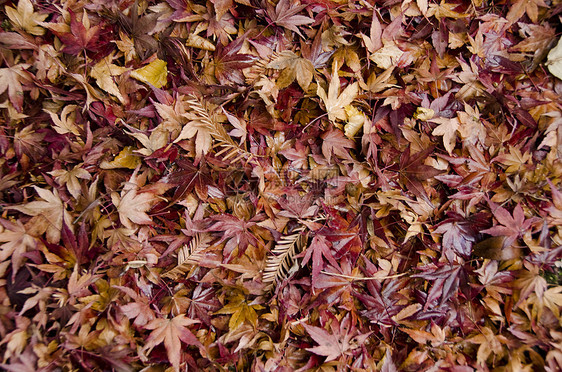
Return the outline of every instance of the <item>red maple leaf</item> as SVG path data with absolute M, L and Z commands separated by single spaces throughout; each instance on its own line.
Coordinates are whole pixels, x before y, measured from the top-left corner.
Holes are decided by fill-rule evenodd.
M 305 252 L 304 258 L 302 264 L 305 265 L 312 257 L 312 284 L 314 288 L 317 284 L 318 278 L 321 271 L 325 266 L 324 259 L 326 259 L 331 265 L 335 267 L 339 267 L 332 253 L 325 236 L 320 235 L 316 235 L 313 239 L 310 245 Z
M 513 211 L 513 216 L 504 208 L 490 201 L 488 201 L 494 216 L 501 225 L 497 225 L 481 231 L 481 232 L 489 234 L 493 236 L 504 236 L 508 239 L 504 242 L 504 246 L 509 246 L 515 242 L 520 237 L 532 227 L 535 222 L 539 221 L 539 218 L 535 217 L 528 219 L 525 218 L 524 212 L 520 204 L 517 204 Z
M 273 24 L 286 28 L 299 34 L 299 36 L 304 37 L 298 27 L 307 24 L 315 22 L 312 18 L 297 14 L 307 7 L 307 5 L 296 5 L 295 3 L 291 4 L 290 0 L 280 0 L 274 9 L 268 4 L 267 13 Z
M 69 11 L 71 19 L 70 28 L 71 33 L 59 33 L 55 32 L 59 38 L 66 46 L 61 51 L 74 55 L 78 55 L 85 50 L 96 52 L 100 51 L 102 45 L 106 44 L 106 42 L 102 40 L 101 35 L 104 28 L 102 24 L 91 26 L 87 15 L 85 12 L 81 22 L 76 19 L 76 15 L 70 9 Z

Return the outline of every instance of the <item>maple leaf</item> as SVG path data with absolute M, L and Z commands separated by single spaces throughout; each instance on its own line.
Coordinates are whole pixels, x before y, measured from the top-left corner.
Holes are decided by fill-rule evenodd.
M 115 169 L 119 168 L 136 169 L 139 165 L 141 161 L 140 161 L 139 157 L 133 154 L 133 148 L 130 146 L 125 146 L 114 159 L 110 161 L 104 160 L 99 165 L 101 169 Z M 142 139 L 137 136 L 141 134 L 131 134 L 145 145 Z M 145 153 L 141 150 L 137 151 L 144 155 L 151 155 Z M 150 143 L 149 139 L 145 138 L 147 142 Z M 146 137 L 146 135 L 143 136 Z
M 303 326 L 309 334 L 319 345 L 311 348 L 306 349 L 318 355 L 326 356 L 326 362 L 336 359 L 350 351 L 359 347 L 367 339 L 371 332 L 364 334 L 359 334 L 356 329 L 352 324 L 348 313 L 339 325 L 336 319 L 331 323 L 332 334 L 322 328 L 309 325 L 304 322 Z
M 318 206 L 314 204 L 314 196 L 310 193 L 303 195 L 296 191 L 290 191 L 277 200 L 283 210 L 277 215 L 284 217 L 293 218 L 297 219 L 304 224 L 309 224 L 306 220 L 318 214 Z
M 475 336 L 469 337 L 466 341 L 470 343 L 478 344 L 479 346 L 477 353 L 477 361 L 479 365 L 484 366 L 486 365 L 486 361 L 488 357 L 491 353 L 498 354 L 502 354 L 504 346 L 502 344 L 506 343 L 507 339 L 503 336 L 496 334 L 493 330 L 488 327 L 479 327 L 481 333 Z
M 0 261 L 4 261 L 11 257 L 12 269 L 12 278 L 14 279 L 17 272 L 23 264 L 24 258 L 24 254 L 29 250 L 36 247 L 38 242 L 36 238 L 27 233 L 25 226 L 20 221 L 12 222 L 6 220 L 0 219 L 0 224 L 6 229 L 0 233 L 0 242 L 5 243 L 0 246 Z
M 441 345 L 445 342 L 446 334 L 449 327 L 445 327 L 445 329 L 441 329 L 439 326 L 432 322 L 431 325 L 431 333 L 423 330 L 409 329 L 401 329 L 405 332 L 413 339 L 420 344 L 425 344 L 429 341 L 433 347 L 437 347 Z
M 324 261 L 325 258 L 333 267 L 339 267 L 336 260 L 333 255 L 330 248 L 327 243 L 326 237 L 321 235 L 315 235 L 309 247 L 305 251 L 304 257 L 302 263 L 303 266 L 310 260 L 312 259 L 312 283 L 314 287 L 325 264 Z
M 76 115 L 75 111 L 77 107 L 76 105 L 66 105 L 63 109 L 59 117 L 56 113 L 48 112 L 53 122 L 55 131 L 60 134 L 64 134 L 71 133 L 77 136 L 81 135 L 78 127 L 75 122 Z
M 481 121 L 479 111 L 477 108 L 473 108 L 465 103 L 464 111 L 458 111 L 457 115 L 460 125 L 458 132 L 463 140 L 463 143 L 467 144 L 468 143 L 473 145 L 480 144 L 480 145 L 485 143 L 486 135 L 486 131 Z
M 556 287 L 550 288 L 544 291 L 540 297 L 537 293 L 532 293 L 527 302 L 532 304 L 535 309 L 533 309 L 533 313 L 537 314 L 537 319 L 541 319 L 542 314 L 545 306 L 553 313 L 556 318 L 560 318 L 560 312 L 562 308 L 562 286 L 558 286 Z
M 38 24 L 44 21 L 50 14 L 39 14 L 34 12 L 33 5 L 30 0 L 19 0 L 16 8 L 8 6 L 5 7 L 6 14 L 16 28 L 22 29 L 30 34 L 38 36 L 45 34 L 45 29 L 38 25 Z
M 340 158 L 348 160 L 352 160 L 348 150 L 346 150 L 354 147 L 354 143 L 350 139 L 346 138 L 342 132 L 337 129 L 333 128 L 327 132 L 322 135 L 322 152 L 325 158 L 331 163 L 332 155 L 335 155 Z
M 136 180 L 136 170 L 123 190 L 122 190 L 120 195 L 115 192 L 111 194 L 112 201 L 118 211 L 120 220 L 124 227 L 131 229 L 135 228 L 134 224 L 151 224 L 152 220 L 145 212 L 149 210 L 157 201 L 155 195 L 151 192 L 138 192 L 138 186 L 135 184 Z
M 428 203 L 428 205 L 432 205 L 421 181 L 429 179 L 443 172 L 443 171 L 424 164 L 422 163 L 433 150 L 433 147 L 430 147 L 413 155 L 410 155 L 410 146 L 400 156 L 399 170 L 400 178 L 408 190 Z
M 462 60 L 459 61 L 462 71 L 457 73 L 453 73 L 449 76 L 456 82 L 462 84 L 460 89 L 455 95 L 458 99 L 467 100 L 475 95 L 479 95 L 484 90 L 484 86 L 482 84 L 477 64 L 471 59 L 469 64 Z
M 258 241 L 250 229 L 257 224 L 253 221 L 246 221 L 237 217 L 225 214 L 213 218 L 217 221 L 210 229 L 214 231 L 219 231 L 223 232 L 222 242 L 223 240 L 230 239 L 227 243 L 224 248 L 223 254 L 225 257 L 229 257 L 235 248 L 238 248 L 238 255 L 242 255 L 247 248 L 249 244 L 256 245 Z
M 277 25 L 288 29 L 295 32 L 300 36 L 304 38 L 298 27 L 315 22 L 312 18 L 297 14 L 307 7 L 309 5 L 297 5 L 298 1 L 291 4 L 291 0 L 280 0 L 274 10 L 268 3 L 268 8 L 267 13 L 271 20 L 271 22 Z
M 21 113 L 24 97 L 22 83 L 27 83 L 31 81 L 30 74 L 25 70 L 31 66 L 27 64 L 18 64 L 11 67 L 4 68 L 0 68 L 0 94 L 1 94 L 8 90 L 8 96 L 12 104 L 17 111 Z
M 238 293 L 228 299 L 228 304 L 216 312 L 216 314 L 232 314 L 229 321 L 229 326 L 230 330 L 235 330 L 245 323 L 249 323 L 254 329 L 257 325 L 258 315 L 255 310 L 261 310 L 265 307 L 257 303 L 248 303 L 245 298 L 241 293 Z
M 126 15 L 121 12 L 118 13 L 119 24 L 120 24 L 130 37 L 130 38 L 125 35 L 120 31 L 121 38 L 126 44 L 126 48 L 130 55 L 138 55 L 143 59 L 152 54 L 158 47 L 158 43 L 152 34 L 157 24 L 158 13 L 143 14 L 139 14 L 139 10 L 143 8 L 138 6 L 138 1 L 130 5 L 128 14 Z M 131 45 L 131 43 L 134 50 L 129 49 Z
M 332 335 L 322 328 L 311 326 L 307 324 L 303 324 L 305 328 L 312 338 L 320 345 L 312 348 L 308 348 L 306 349 L 318 355 L 327 356 L 326 361 L 336 360 L 340 355 L 344 354 L 350 347 L 345 341 L 340 338 L 340 335 Z
M 198 347 L 202 347 L 202 345 L 196 337 L 186 327 L 200 322 L 189 318 L 181 314 L 173 318 L 167 319 L 160 318 L 151 320 L 144 328 L 152 331 L 147 339 L 145 344 L 141 351 L 144 354 L 150 353 L 155 346 L 164 343 L 169 360 L 176 371 L 179 371 L 181 356 L 181 342 L 190 345 L 194 345 Z
M 153 102 L 154 107 L 155 107 L 158 114 L 162 119 L 161 125 L 165 128 L 171 131 L 175 131 L 182 128 L 185 123 L 185 119 L 184 115 L 188 109 L 188 105 L 184 96 L 180 96 L 173 102 L 169 103 L 165 103 Z
M 539 7 L 549 7 L 543 0 L 515 0 L 515 2 L 509 7 L 509 11 L 506 16 L 506 18 L 511 25 L 517 21 L 526 13 L 533 23 L 538 23 Z
M 112 193 L 112 199 L 113 203 L 117 208 L 121 222 L 126 228 L 133 229 L 134 225 L 132 224 L 151 224 L 152 220 L 145 212 L 149 210 L 156 201 L 153 195 L 149 193 L 144 193 L 138 194 L 136 190 L 133 189 L 126 192 L 122 192 L 120 197 L 117 193 Z
M 113 59 L 113 55 L 109 55 L 102 59 L 94 66 L 90 72 L 90 76 L 95 79 L 98 86 L 105 91 L 115 96 L 122 102 L 124 102 L 124 98 L 121 93 L 114 79 L 130 69 L 112 64 Z
M 212 131 L 213 129 L 205 119 L 195 114 L 189 112 L 183 115 L 183 116 L 189 120 L 182 129 L 179 135 L 174 141 L 175 144 L 185 139 L 190 139 L 196 136 L 195 144 L 195 148 L 198 159 L 210 151 L 212 143 Z
M 520 33 L 522 36 L 526 36 L 523 40 L 513 47 L 511 50 L 515 51 L 532 52 L 539 55 L 551 43 L 555 36 L 555 30 L 550 25 L 546 24 L 545 25 L 533 24 L 520 23 L 521 28 Z
M 150 305 L 149 299 L 141 294 L 138 294 L 130 288 L 125 286 L 112 286 L 122 291 L 132 298 L 135 301 L 126 304 L 119 307 L 122 313 L 130 319 L 135 319 L 133 324 L 137 326 L 145 326 L 149 322 L 155 319 L 155 315 Z
M 435 306 L 434 302 L 438 299 L 441 298 L 439 305 L 441 306 L 455 294 L 461 284 L 465 285 L 466 275 L 462 266 L 458 264 L 448 264 L 435 265 L 431 264 L 418 268 L 424 271 L 423 273 L 415 274 L 411 277 L 419 277 L 428 280 L 434 281 L 432 286 L 427 295 L 426 301 L 423 309 L 426 310 L 431 306 Z
M 90 180 L 91 176 L 89 172 L 77 165 L 70 171 L 62 169 L 59 169 L 49 172 L 61 186 L 65 185 L 72 196 L 76 199 L 78 199 L 81 193 L 81 187 L 79 179 Z
M 434 16 L 440 20 L 443 18 L 451 18 L 455 19 L 467 17 L 468 15 L 463 13 L 459 13 L 455 10 L 458 6 L 458 4 L 452 3 L 448 3 L 444 0 L 442 0 L 439 4 L 433 3 L 429 4 L 428 10 L 427 12 L 427 16 Z
M 252 55 L 244 53 L 239 53 L 243 46 L 244 38 L 240 37 L 225 47 L 220 44 L 216 48 L 213 61 L 214 73 L 215 78 L 222 84 L 226 85 L 233 84 L 244 85 L 244 76 L 242 72 L 243 69 L 252 66 L 256 58 Z
M 440 125 L 432 131 L 432 135 L 443 136 L 443 143 L 445 148 L 450 155 L 452 155 L 452 152 L 455 147 L 457 135 L 457 131 L 460 125 L 459 121 L 457 117 L 451 118 L 445 118 L 441 117 L 432 119 L 429 121 Z
M 280 90 L 281 89 L 287 87 L 296 79 L 298 83 L 305 92 L 312 81 L 314 72 L 314 65 L 308 60 L 299 56 L 291 51 L 282 51 L 274 60 L 269 63 L 267 67 L 280 70 L 283 70 L 277 79 L 276 83 Z
M 397 63 L 401 57 L 404 53 L 396 44 L 393 40 L 392 42 L 386 42 L 384 46 L 372 54 L 369 58 L 380 68 L 386 70 L 391 70 Z
M 164 60 L 157 59 L 144 66 L 141 68 L 132 71 L 130 76 L 136 79 L 149 84 L 157 88 L 161 88 L 166 85 L 167 81 L 167 64 Z
M 337 119 L 344 120 L 346 119 L 346 115 L 344 107 L 350 105 L 354 100 L 358 94 L 359 84 L 356 82 L 346 87 L 340 95 L 340 80 L 338 75 L 337 64 L 333 70 L 332 78 L 327 92 L 318 85 L 317 91 L 317 95 L 321 98 L 324 103 L 326 111 L 328 114 L 329 120 L 333 122 Z
M 548 56 L 547 65 L 549 70 L 552 74 L 562 80 L 562 37 L 553 49 L 550 50 Z
M 487 229 L 480 231 L 494 236 L 505 236 L 507 240 L 504 242 L 504 246 L 511 246 L 515 241 L 532 227 L 535 222 L 539 221 L 539 218 L 535 217 L 528 219 L 526 219 L 521 205 L 518 202 L 513 211 L 513 216 L 504 208 L 490 201 L 488 201 L 492 212 L 497 221 L 502 225 L 500 226 L 497 225 Z
M 511 285 L 514 275 L 508 271 L 498 271 L 498 260 L 486 260 L 480 269 L 474 271 L 479 275 L 479 279 L 483 286 L 490 295 L 492 297 L 497 299 L 501 298 L 500 293 L 508 294 L 512 293 Z
M 65 45 L 62 51 L 66 53 L 72 54 L 77 56 L 85 50 L 97 52 L 100 47 L 100 37 L 102 29 L 102 25 L 91 26 L 87 12 L 84 9 L 81 22 L 77 20 L 74 12 L 70 11 L 70 32 L 54 32 Z
M 34 186 L 33 187 L 43 201 L 33 201 L 22 206 L 10 206 L 7 208 L 19 211 L 31 216 L 35 216 L 32 220 L 31 227 L 40 234 L 46 232 L 48 243 L 56 243 L 60 240 L 63 223 L 69 224 L 72 220 L 70 213 L 66 209 L 56 190 L 51 191 Z
M 119 31 L 120 39 L 112 41 L 117 45 L 118 49 L 122 52 L 125 58 L 125 62 L 128 63 L 132 61 L 136 57 L 136 53 L 134 41 L 121 31 Z
M 194 290 L 192 294 L 190 303 L 187 311 L 189 316 L 196 319 L 200 319 L 204 323 L 209 326 L 211 326 L 211 317 L 212 313 L 220 308 L 220 304 L 217 298 L 215 289 L 211 287 L 206 288 L 200 283 Z
M 442 222 L 434 233 L 443 234 L 443 239 L 442 244 L 444 249 L 444 253 L 452 262 L 452 260 L 445 250 L 452 250 L 456 254 L 465 257 L 469 257 L 472 250 L 472 246 L 475 242 L 477 233 L 473 227 L 461 216 L 455 213 L 451 212 L 448 219 Z
M 248 133 L 247 128 L 247 124 L 244 119 L 240 119 L 221 108 L 223 112 L 227 118 L 229 123 L 235 128 L 227 134 L 231 136 L 240 137 L 239 145 L 242 145 L 245 141 Z

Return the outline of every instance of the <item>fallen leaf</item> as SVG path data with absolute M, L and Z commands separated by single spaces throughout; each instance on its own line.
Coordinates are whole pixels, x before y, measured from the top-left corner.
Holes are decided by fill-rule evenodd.
M 281 70 L 283 70 L 276 82 L 279 89 L 282 89 L 288 86 L 296 79 L 298 83 L 305 92 L 312 81 L 314 72 L 314 67 L 310 61 L 297 55 L 291 51 L 283 51 L 266 67 Z
M 141 161 L 138 156 L 133 154 L 133 149 L 130 145 L 122 149 L 119 154 L 111 161 L 104 160 L 100 164 L 100 169 L 116 169 L 120 168 L 135 169 L 137 168 Z
M 35 189 L 42 201 L 33 201 L 22 206 L 18 206 L 8 207 L 11 209 L 16 210 L 31 216 L 35 216 L 32 223 L 33 228 L 40 234 L 46 232 L 47 241 L 51 243 L 56 243 L 60 240 L 63 222 L 70 226 L 72 219 L 71 215 L 66 209 L 56 190 L 51 191 L 34 186 Z
M 22 83 L 27 83 L 31 81 L 30 74 L 25 70 L 31 66 L 27 64 L 19 64 L 6 68 L 0 68 L 0 94 L 4 93 L 7 89 L 10 101 L 14 107 L 19 112 L 21 112 L 24 98 Z
M 138 187 L 135 183 L 136 177 L 136 173 L 131 176 L 128 184 L 123 189 L 120 195 L 115 192 L 111 194 L 112 201 L 118 211 L 120 220 L 124 227 L 130 229 L 134 229 L 136 224 L 151 224 L 152 220 L 145 212 L 149 210 L 157 201 L 156 195 L 151 192 L 138 192 Z
M 55 179 L 60 186 L 65 185 L 72 196 L 77 200 L 81 194 L 81 185 L 79 179 L 88 180 L 92 179 L 90 173 L 79 165 L 76 165 L 73 169 L 69 171 L 64 169 L 59 169 L 49 172 Z
M 352 103 L 355 99 L 358 93 L 359 87 L 358 83 L 356 82 L 346 87 L 340 95 L 340 89 L 341 85 L 338 73 L 337 66 L 335 66 L 327 92 L 318 85 L 317 92 L 318 95 L 324 103 L 330 121 L 341 120 L 345 120 L 346 116 L 344 108 Z
M 157 88 L 163 88 L 167 83 L 167 64 L 164 60 L 156 59 L 147 65 L 141 68 L 132 71 L 130 76 L 138 80 L 149 84 Z
M 450 155 L 452 155 L 452 152 L 455 147 L 457 135 L 457 131 L 459 128 L 459 121 L 457 117 L 451 118 L 446 118 L 440 117 L 431 119 L 430 122 L 440 124 L 432 131 L 432 135 L 443 136 L 443 143 L 445 148 Z
M 24 225 L 19 220 L 15 223 L 6 220 L 0 219 L 0 224 L 4 227 L 4 231 L 0 232 L 0 242 L 5 243 L 0 245 L 0 262 L 11 258 L 12 270 L 12 277 L 14 277 L 23 264 L 24 260 L 24 255 L 27 251 L 36 247 L 38 240 L 34 237 L 28 234 Z
M 291 0 L 280 0 L 277 4 L 274 11 L 271 11 L 269 15 L 273 23 L 279 26 L 284 27 L 292 31 L 296 32 L 299 36 L 304 37 L 297 27 L 315 22 L 312 18 L 297 14 L 307 7 L 307 5 L 297 5 L 298 2 L 291 4 Z
M 151 320 L 144 328 L 152 331 L 147 339 L 142 352 L 151 352 L 153 348 L 159 344 L 164 343 L 168 357 L 175 371 L 179 371 L 181 356 L 181 342 L 189 345 L 202 346 L 198 339 L 191 333 L 187 327 L 194 324 L 199 323 L 199 321 L 187 318 L 183 313 L 171 319 L 164 319 L 160 318 Z
M 390 69 L 396 65 L 399 59 L 404 53 L 395 43 L 386 43 L 383 47 L 379 49 L 370 56 L 370 59 L 380 68 L 386 70 Z
M 551 49 L 548 55 L 547 61 L 546 65 L 547 65 L 549 71 L 555 76 L 560 79 L 562 79 L 562 37 L 553 49 Z M 2 91 L 1 87 L 0 91 Z
M 39 14 L 34 12 L 33 5 L 30 0 L 19 0 L 16 8 L 8 6 L 5 7 L 6 14 L 14 26 L 23 30 L 30 34 L 39 36 L 45 34 L 45 29 L 37 24 L 43 22 L 50 14 Z
M 115 77 L 118 77 L 130 69 L 112 64 L 113 55 L 109 55 L 97 63 L 90 72 L 90 76 L 95 79 L 98 86 L 105 91 L 113 95 L 119 99 L 119 101 L 124 102 L 124 98 L 121 93 L 115 81 Z

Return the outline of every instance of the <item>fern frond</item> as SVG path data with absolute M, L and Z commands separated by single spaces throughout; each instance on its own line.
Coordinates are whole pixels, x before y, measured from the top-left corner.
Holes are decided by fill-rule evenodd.
M 259 60 L 255 63 L 245 72 L 246 78 L 246 84 L 252 86 L 260 79 L 269 75 L 266 73 L 272 69 L 267 66 L 280 55 L 276 52 L 275 52 L 269 56 L 263 59 Z
M 254 160 L 255 156 L 238 145 L 227 132 L 225 128 L 222 124 L 213 118 L 205 106 L 203 101 L 194 95 L 191 95 L 187 102 L 190 106 L 190 110 L 197 115 L 198 119 L 210 129 L 210 134 L 217 142 L 216 146 L 224 148 L 216 155 L 227 153 L 224 159 L 227 160 L 232 157 L 236 156 L 235 160 L 237 161 L 245 157 L 248 161 Z
M 181 276 L 188 272 L 191 268 L 199 263 L 203 259 L 205 251 L 208 248 L 212 238 L 208 233 L 199 233 L 194 236 L 189 244 L 182 247 L 178 253 L 178 263 L 176 267 L 162 275 L 161 277 L 176 280 Z
M 300 251 L 305 240 L 303 233 L 304 228 L 300 228 L 295 234 L 282 237 L 273 250 L 267 260 L 263 275 L 263 282 L 274 284 L 283 280 L 289 275 L 294 262 L 294 258 Z

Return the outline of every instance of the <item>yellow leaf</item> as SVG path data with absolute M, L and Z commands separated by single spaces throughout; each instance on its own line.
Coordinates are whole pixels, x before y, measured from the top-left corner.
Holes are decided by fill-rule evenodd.
M 36 238 L 28 234 L 24 225 L 19 220 L 17 223 L 13 223 L 3 220 L 0 222 L 5 229 L 0 234 L 0 246 L 0 261 L 4 261 L 11 258 L 12 266 L 12 270 L 14 277 L 15 274 L 24 263 L 24 254 L 29 250 L 35 249 L 38 242 Z
M 456 4 L 449 4 L 442 0 L 440 4 L 434 4 L 436 3 L 429 4 L 429 9 L 426 14 L 428 16 L 434 16 L 440 20 L 443 18 L 450 18 L 457 19 L 467 17 L 468 15 L 464 13 L 459 13 L 454 10 L 459 6 Z
M 363 126 L 365 119 L 364 114 L 356 108 L 350 105 L 344 107 L 348 119 L 348 123 L 344 126 L 344 132 L 345 136 L 352 139 Z
M 427 121 L 433 118 L 435 114 L 434 110 L 433 110 L 429 108 L 418 107 L 416 111 L 413 116 L 414 118 L 415 119 L 423 121 Z
M 100 169 L 114 169 L 121 168 L 134 169 L 140 164 L 140 160 L 138 156 L 133 155 L 133 149 L 131 146 L 127 146 L 116 156 L 114 160 L 110 162 L 108 161 L 103 161 L 100 165 Z
M 237 294 L 229 299 L 229 303 L 215 313 L 218 314 L 232 314 L 232 315 L 229 321 L 229 328 L 232 330 L 236 329 L 246 322 L 256 328 L 258 317 L 256 310 L 263 310 L 263 306 L 256 304 L 248 304 L 242 294 Z
M 351 68 L 352 71 L 356 73 L 361 70 L 361 63 L 358 55 L 356 51 L 350 47 L 344 46 L 337 50 L 333 57 L 333 64 L 337 63 L 340 67 L 344 64 Z
M 138 140 L 146 148 L 137 149 L 136 152 L 141 155 L 149 156 L 155 151 L 167 145 L 170 137 L 170 131 L 164 128 L 165 127 L 161 124 L 155 128 L 148 137 L 145 133 L 137 132 L 138 133 L 125 132 Z
M 327 92 L 318 85 L 317 93 L 324 103 L 330 121 L 335 121 L 336 119 L 345 120 L 346 118 L 344 107 L 350 105 L 358 94 L 359 87 L 357 82 L 354 83 L 346 87 L 344 91 L 340 94 L 340 84 L 337 67 L 335 65 L 333 72 L 332 78 Z
M 416 0 L 416 3 L 420 11 L 424 16 L 427 14 L 428 10 L 428 1 L 426 0 Z
M 34 13 L 33 5 L 30 0 L 19 0 L 17 8 L 6 6 L 5 9 L 6 13 L 14 26 L 23 30 L 33 35 L 42 35 L 46 32 L 42 27 L 38 26 L 38 22 L 43 22 L 48 16 L 48 14 L 40 14 Z
M 112 64 L 113 55 L 109 55 L 97 63 L 93 68 L 90 74 L 96 81 L 97 85 L 106 92 L 115 96 L 122 102 L 124 101 L 124 97 L 122 96 L 116 83 L 115 82 L 114 77 L 119 76 L 128 70 L 128 68 L 122 67 Z
M 366 86 L 363 87 L 363 89 L 367 89 L 373 93 L 377 93 L 391 87 L 398 87 L 392 83 L 396 82 L 392 75 L 394 69 L 394 65 L 377 76 L 374 72 L 369 76 Z
M 161 88 L 166 85 L 167 81 L 167 64 L 164 60 L 157 59 L 156 60 L 141 68 L 132 71 L 131 76 L 132 77 L 138 80 L 152 85 L 157 88 Z

